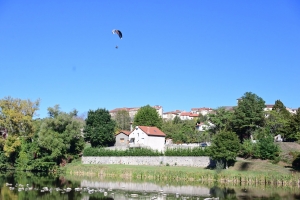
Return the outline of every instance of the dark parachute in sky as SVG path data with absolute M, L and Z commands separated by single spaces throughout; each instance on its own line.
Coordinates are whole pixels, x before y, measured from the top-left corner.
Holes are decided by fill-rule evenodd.
M 113 34 L 117 34 L 121 40 L 122 38 L 122 32 L 119 30 L 113 29 L 112 32 Z

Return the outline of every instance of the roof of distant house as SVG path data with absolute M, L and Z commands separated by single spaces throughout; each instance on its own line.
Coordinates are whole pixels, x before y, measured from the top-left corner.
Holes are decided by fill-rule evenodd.
M 182 112 L 181 110 L 177 110 L 173 111 L 165 112 L 162 114 L 178 114 Z
M 159 129 L 156 127 L 142 126 L 138 126 L 140 129 L 148 135 L 151 136 L 161 136 L 165 137 L 166 136 L 165 133 L 164 133 Z
M 125 108 L 116 108 L 112 110 L 108 111 L 111 113 L 115 113 L 119 111 L 126 110 L 124 111 L 128 111 L 131 109 L 129 108 L 123 107 Z
M 214 110 L 211 108 L 203 107 L 201 108 L 193 108 L 190 110 L 195 111 L 209 110 L 207 111 Z
M 132 111 L 136 111 L 140 109 L 140 107 L 136 107 L 130 108 L 124 107 L 122 108 L 116 108 L 112 110 L 108 111 L 111 113 L 115 113 L 122 110 L 125 110 L 129 112 Z M 163 106 L 155 105 L 156 106 L 151 106 L 157 110 L 161 109 L 162 107 Z
M 197 117 L 200 115 L 189 112 L 183 112 L 179 115 L 182 116 L 186 116 L 193 117 Z
M 265 107 L 268 108 L 273 108 L 274 104 L 266 104 Z
M 115 135 L 118 135 L 120 134 L 123 133 L 128 136 L 130 135 L 128 134 L 132 133 L 130 131 L 122 130 Z

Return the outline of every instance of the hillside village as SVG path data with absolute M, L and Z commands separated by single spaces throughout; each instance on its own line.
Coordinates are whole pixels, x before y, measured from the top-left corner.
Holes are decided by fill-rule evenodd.
M 115 146 L 120 147 L 150 146 L 152 149 L 163 151 L 165 147 L 172 144 L 172 139 L 164 137 L 167 136 L 160 130 L 155 127 L 138 126 L 134 127 L 131 126 L 130 131 L 121 130 L 116 136 L 116 141 Z M 151 106 L 156 110 L 160 117 L 165 121 L 173 120 L 177 116 L 182 120 L 190 120 L 197 119 L 200 115 L 204 116 L 208 114 L 212 114 L 216 112 L 216 109 L 205 107 L 193 108 L 189 111 L 178 110 L 165 112 L 163 111 L 163 107 L 159 105 Z M 132 122 L 134 118 L 140 107 L 136 107 L 132 108 L 122 107 L 124 108 L 117 108 L 109 111 L 110 115 L 114 118 L 118 112 L 124 110 L 128 112 Z M 209 122 L 205 123 L 201 122 L 196 124 L 195 129 L 201 132 L 207 130 L 215 125 Z M 271 111 L 275 104 L 266 104 L 264 110 L 265 111 Z M 286 107 L 287 111 L 288 111 L 292 114 L 296 114 L 297 110 L 298 109 L 294 109 Z M 228 111 L 233 111 L 235 106 L 222 106 Z M 283 141 L 280 135 L 276 135 L 274 139 L 276 141 Z M 240 100 L 242 99 L 237 99 L 237 104 Z M 194 144 L 185 144 L 189 146 Z M 209 146 L 209 141 L 204 144 L 208 144 Z M 255 142 L 251 136 L 252 141 Z M 266 112 L 266 118 L 268 115 Z M 199 147 L 199 144 L 195 145 Z
M 163 107 L 159 105 L 156 105 L 151 107 L 155 108 L 159 115 L 160 116 L 161 116 L 163 120 L 172 120 L 176 117 L 174 116 L 179 116 L 181 120 L 191 120 L 199 117 L 199 113 L 200 114 L 204 116 L 211 113 L 214 113 L 215 109 L 206 107 L 195 108 L 191 108 L 191 110 L 190 111 L 178 110 L 165 112 L 163 111 Z M 131 108 L 124 107 L 122 108 L 116 108 L 112 110 L 109 111 L 111 116 L 114 117 L 118 111 L 123 110 L 125 110 L 129 112 L 130 117 L 132 121 L 135 115 L 140 108 L 141 107 L 137 107 Z M 266 104 L 264 110 L 265 111 L 269 111 L 273 109 L 274 104 Z M 292 114 L 296 114 L 297 110 L 297 108 L 292 108 L 286 107 L 287 110 Z M 228 110 L 233 110 L 235 106 L 220 106 Z M 241 99 L 237 99 L 238 102 Z

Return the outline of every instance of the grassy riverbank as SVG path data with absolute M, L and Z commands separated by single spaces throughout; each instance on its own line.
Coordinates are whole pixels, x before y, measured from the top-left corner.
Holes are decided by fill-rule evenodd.
M 191 183 L 200 182 L 204 183 L 217 182 L 223 184 L 234 184 L 241 185 L 245 184 L 258 185 L 296 186 L 299 186 L 300 174 L 283 165 L 277 164 L 273 164 L 267 161 L 255 160 L 238 160 L 234 166 L 228 169 L 219 171 L 215 170 L 193 167 L 167 166 L 143 166 L 121 165 L 94 165 L 92 164 L 84 165 L 79 162 L 68 164 L 65 168 L 67 175 L 76 176 L 88 176 L 126 180 L 160 181 L 165 182 L 171 181 L 172 182 L 178 182 Z

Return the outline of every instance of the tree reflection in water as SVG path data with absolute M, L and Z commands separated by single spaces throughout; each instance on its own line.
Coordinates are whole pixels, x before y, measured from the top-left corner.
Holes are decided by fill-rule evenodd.
M 232 187 L 201 185 L 188 186 L 169 183 L 156 183 L 134 182 L 99 180 L 99 177 L 92 179 L 85 178 L 79 179 L 77 177 L 73 179 L 46 173 L 12 172 L 8 172 L 0 174 L 0 199 L 7 200 L 21 199 L 24 200 L 31 200 L 35 199 L 40 200 L 112 200 L 128 200 L 147 199 L 151 200 L 158 199 L 174 199 L 178 200 L 187 199 L 192 199 L 199 200 L 211 197 L 217 197 L 220 199 L 289 199 L 300 199 L 300 195 L 299 188 L 284 188 L 268 187 L 260 188 L 248 186 L 236 186 Z

